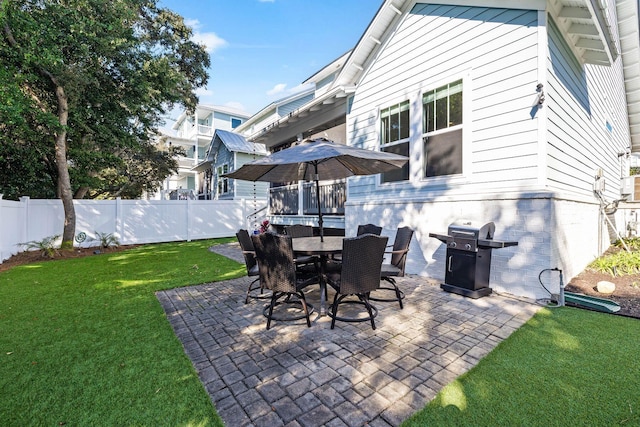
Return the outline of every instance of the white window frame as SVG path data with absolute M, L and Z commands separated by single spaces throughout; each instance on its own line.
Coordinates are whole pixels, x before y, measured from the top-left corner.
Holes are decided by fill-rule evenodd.
M 229 178 L 221 176 L 229 172 L 229 164 L 225 163 L 216 167 L 216 193 L 219 195 L 217 196 L 229 194 L 231 190 L 229 183 Z M 220 191 L 225 188 L 226 186 L 226 191 Z
M 419 155 L 418 161 L 415 162 L 419 172 L 420 182 L 427 185 L 450 184 L 453 182 L 466 182 L 471 172 L 471 133 L 472 125 L 471 114 L 472 80 L 470 76 L 470 70 L 465 72 L 451 75 L 426 84 L 421 87 L 418 98 L 419 110 L 415 113 L 420 116 L 415 118 L 420 124 L 415 136 L 414 143 L 417 144 Z M 448 84 L 456 82 L 458 80 L 462 80 L 462 124 L 427 133 L 423 133 L 423 95 L 428 92 Z M 458 174 L 445 175 L 426 177 L 426 155 L 424 143 L 424 138 L 426 134 L 435 135 L 456 130 L 462 130 L 462 172 Z
M 378 148 L 383 153 L 385 148 L 403 144 L 407 144 L 409 156 L 411 152 L 411 141 L 412 137 L 411 120 L 413 104 L 410 98 L 405 97 L 397 102 L 392 101 L 384 104 L 384 107 L 378 109 L 378 120 L 377 124 L 378 140 Z M 406 103 L 407 104 L 408 112 L 408 134 L 406 138 L 401 138 L 397 140 L 386 143 L 383 143 L 382 138 L 383 136 L 381 130 L 383 119 L 382 115 L 384 111 L 397 106 L 401 108 L 401 106 Z M 410 182 L 411 178 L 411 167 L 409 163 L 409 173 L 407 179 L 391 181 L 383 181 L 383 174 L 379 174 L 378 181 L 378 185 L 387 187 Z
M 230 116 L 230 122 L 229 120 L 230 128 L 233 129 L 234 129 L 239 126 L 243 124 L 244 123 L 244 119 L 238 117 Z M 236 126 L 234 128 L 233 124 L 233 120 L 237 120 L 241 122 Z

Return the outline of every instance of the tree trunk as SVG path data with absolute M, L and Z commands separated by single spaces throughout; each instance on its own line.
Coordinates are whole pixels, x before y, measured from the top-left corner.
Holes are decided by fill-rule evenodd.
M 58 108 L 58 117 L 61 127 L 60 132 L 55 135 L 55 152 L 56 166 L 58 173 L 58 196 L 62 200 L 65 216 L 61 248 L 63 249 L 72 248 L 75 232 L 76 218 L 67 160 L 67 147 L 66 140 L 68 120 L 68 100 L 64 89 L 58 82 L 57 78 L 50 72 L 43 67 L 37 66 L 38 71 L 52 82 L 57 100 Z M 3 31 L 9 44 L 19 50 L 19 46 L 14 37 L 6 21 L 3 26 Z M 9 3 L 5 0 L 0 3 L 0 7 Z
M 59 197 L 62 201 L 64 210 L 64 225 L 61 249 L 67 249 L 72 248 L 75 234 L 76 217 L 67 160 L 66 127 L 68 123 L 68 100 L 63 87 L 57 84 L 55 84 L 55 91 L 58 103 L 58 118 L 62 129 L 55 135 L 55 155 L 58 174 L 58 185 Z

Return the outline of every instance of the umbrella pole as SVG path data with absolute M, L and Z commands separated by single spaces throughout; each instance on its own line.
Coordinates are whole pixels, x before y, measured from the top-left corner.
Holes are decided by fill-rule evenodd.
M 324 241 L 323 222 L 321 207 L 320 202 L 320 197 L 319 190 L 320 192 L 319 183 L 319 178 L 317 166 L 317 162 L 314 162 L 315 177 L 314 177 L 316 188 L 316 198 L 318 209 L 318 214 L 319 218 L 318 222 L 321 242 Z

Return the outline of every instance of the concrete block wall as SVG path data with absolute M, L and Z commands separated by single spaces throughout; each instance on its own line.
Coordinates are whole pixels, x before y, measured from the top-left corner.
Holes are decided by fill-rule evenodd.
M 444 280 L 445 270 L 446 246 L 437 239 L 429 237 L 429 233 L 446 233 L 448 226 L 455 220 L 466 219 L 482 224 L 493 220 L 496 226 L 495 240 L 518 241 L 518 246 L 492 250 L 490 284 L 494 291 L 535 299 L 550 297 L 540 284 L 539 277 L 551 292 L 559 292 L 559 276 L 557 272 L 543 271 L 557 267 L 563 270 L 565 283 L 585 268 L 598 254 L 598 204 L 581 201 L 574 201 L 557 198 L 551 193 L 534 193 L 530 194 L 507 194 L 488 196 L 462 201 L 442 198 L 427 202 L 416 200 L 346 202 L 346 235 L 354 235 L 358 224 L 369 222 L 383 226 L 383 235 L 387 235 L 392 243 L 397 226 L 411 226 L 415 231 L 406 267 L 407 273 L 428 277 L 440 282 Z

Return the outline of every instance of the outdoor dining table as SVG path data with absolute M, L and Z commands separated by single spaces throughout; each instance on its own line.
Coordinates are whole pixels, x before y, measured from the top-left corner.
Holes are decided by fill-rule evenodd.
M 300 237 L 292 239 L 293 250 L 296 255 L 311 255 L 320 257 L 320 270 L 319 274 L 320 294 L 320 316 L 326 315 L 326 270 L 327 261 L 330 255 L 338 254 L 342 252 L 343 242 L 344 236 L 324 236 L 323 242 L 318 235 L 313 237 Z

